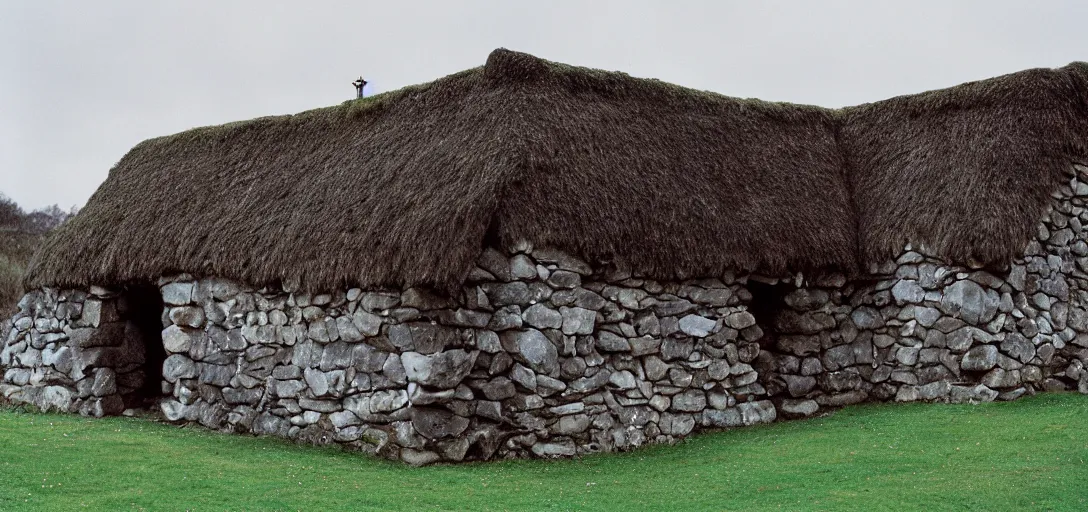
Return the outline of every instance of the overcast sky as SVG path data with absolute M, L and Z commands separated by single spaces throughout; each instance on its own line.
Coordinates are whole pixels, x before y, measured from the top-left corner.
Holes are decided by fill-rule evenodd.
M 139 141 L 195 127 L 275 114 L 292 113 L 341 102 L 355 95 L 350 82 L 362 73 L 371 83 L 368 93 L 386 91 L 483 64 L 490 50 L 504 47 L 571 64 L 617 70 L 735 96 L 833 106 L 862 103 L 1035 67 L 1055 67 L 1088 58 L 1088 1 L 839 1 L 835 2 L 645 1 L 319 1 L 42 1 L 0 0 L 0 190 L 29 210 L 57 202 L 63 207 L 82 205 L 106 176 L 109 168 Z

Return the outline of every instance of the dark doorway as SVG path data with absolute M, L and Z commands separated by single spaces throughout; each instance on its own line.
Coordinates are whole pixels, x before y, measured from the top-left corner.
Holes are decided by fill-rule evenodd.
M 754 317 L 763 334 L 759 342 L 761 351 L 773 351 L 776 339 L 776 318 L 785 307 L 785 296 L 795 288 L 788 284 L 770 284 L 750 279 L 746 286 L 753 297 L 748 306 L 749 311 Z
M 125 291 L 126 319 L 130 323 L 130 328 L 135 327 L 143 343 L 144 348 L 143 381 L 134 393 L 126 398 L 127 406 L 140 408 L 153 406 L 162 395 L 162 378 L 163 364 L 167 356 L 162 340 L 164 303 L 158 286 L 151 284 L 129 286 Z
M 783 369 L 780 364 L 782 360 L 777 347 L 779 333 L 777 328 L 778 318 L 785 306 L 785 296 L 795 288 L 788 284 L 771 284 L 751 279 L 746 285 L 752 297 L 748 305 L 749 311 L 754 317 L 763 334 L 758 343 L 760 350 L 758 356 L 752 364 L 759 376 L 759 380 L 770 396 L 774 397 L 785 391 L 787 386 L 780 373 Z

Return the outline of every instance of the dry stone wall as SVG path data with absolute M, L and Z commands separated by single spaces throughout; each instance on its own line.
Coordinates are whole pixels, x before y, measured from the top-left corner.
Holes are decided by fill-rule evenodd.
M 616 273 L 594 273 L 588 265 L 557 251 L 524 249 L 510 256 L 487 250 L 458 301 L 450 300 L 417 288 L 396 292 L 350 290 L 324 295 L 290 294 L 275 290 L 250 290 L 222 280 L 192 280 L 183 275 L 161 286 L 170 324 L 162 335 L 169 355 L 164 365 L 165 391 L 171 396 L 161 404 L 168 419 L 196 421 L 210 428 L 284 436 L 315 443 L 343 443 L 415 464 L 501 457 L 568 456 L 673 441 L 699 428 L 740 426 L 773 421 L 777 413 L 752 366 L 762 332 L 743 305 L 749 295 L 734 277 L 665 284 Z
M 0 383 L 0 395 L 12 401 L 32 404 L 44 410 L 56 410 L 94 416 L 114 415 L 122 412 L 133 394 L 144 385 L 145 343 L 134 324 L 126 320 L 128 313 L 126 301 L 117 293 L 97 287 L 86 291 L 47 288 L 28 292 L 18 304 L 19 311 L 10 321 L 10 330 L 0 353 L 0 367 L 3 371 L 3 379 Z
M 1088 356 L 1088 251 L 1087 168 L 1077 167 L 1069 183 L 1054 193 L 1052 204 L 1023 255 L 1002 272 L 948 265 L 920 248 L 908 247 L 896 261 L 871 270 L 873 282 L 848 282 L 839 275 L 799 288 L 773 280 L 763 280 L 783 296 L 774 313 L 756 368 L 784 417 L 811 415 L 824 405 L 839 406 L 869 400 L 985 401 L 1014 399 L 1026 393 L 1075 389 L 1088 394 L 1088 373 L 1083 369 Z

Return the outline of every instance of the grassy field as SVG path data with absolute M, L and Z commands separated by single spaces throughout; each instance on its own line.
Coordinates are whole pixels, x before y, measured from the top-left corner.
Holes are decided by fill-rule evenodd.
M 896 404 L 851 407 L 823 418 L 703 435 L 680 445 L 561 461 L 523 461 L 415 468 L 332 449 L 300 447 L 279 440 L 211 433 L 199 428 L 180 428 L 134 418 L 89 419 L 66 415 L 0 411 L 0 510 L 577 510 L 1088 510 L 1088 396 L 1050 393 L 1013 402 L 978 405 Z

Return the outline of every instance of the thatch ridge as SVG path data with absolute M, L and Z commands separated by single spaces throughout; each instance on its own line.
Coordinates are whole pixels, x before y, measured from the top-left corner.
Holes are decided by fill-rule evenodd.
M 538 246 L 553 245 L 597 262 L 614 261 L 656 278 L 713 275 L 734 267 L 771 273 L 827 267 L 852 271 L 892 253 L 907 240 L 923 242 L 952 259 L 1005 257 L 1022 248 L 1068 158 L 1084 152 L 1088 66 L 1079 62 L 1058 70 L 1033 70 L 938 91 L 839 110 L 737 98 L 613 72 L 566 66 L 517 52 L 495 50 L 485 65 L 425 84 L 306 112 L 196 129 L 139 143 L 119 162 L 80 214 L 52 236 L 33 260 L 25 285 L 77 286 L 147 280 L 175 272 L 225 276 L 256 284 L 287 284 L 313 290 L 344 286 L 459 285 L 486 244 L 528 240 Z M 958 203 L 940 195 L 945 188 L 976 199 L 987 194 L 991 202 Z M 946 216 L 931 213 L 952 204 L 959 208 Z M 1001 129 L 970 128 L 982 120 Z M 919 160 L 930 153 L 947 161 Z

